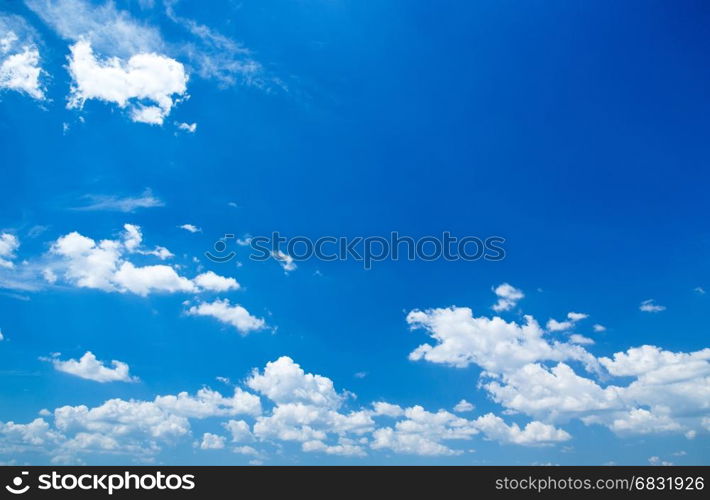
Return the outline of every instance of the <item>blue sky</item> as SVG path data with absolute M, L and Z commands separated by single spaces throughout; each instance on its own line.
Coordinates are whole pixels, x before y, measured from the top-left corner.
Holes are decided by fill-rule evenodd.
M 708 170 L 708 8 L 703 2 L 466 2 L 297 0 L 224 2 L 154 1 L 0 0 L 0 374 L 0 463 L 327 464 L 708 464 L 710 363 L 706 317 L 709 297 Z M 507 258 L 499 262 L 383 261 L 366 271 L 360 263 L 305 261 L 288 271 L 277 261 L 251 262 L 246 247 L 233 246 L 238 259 L 219 265 L 203 257 L 221 235 L 268 235 L 274 230 L 292 236 L 441 235 L 503 236 Z

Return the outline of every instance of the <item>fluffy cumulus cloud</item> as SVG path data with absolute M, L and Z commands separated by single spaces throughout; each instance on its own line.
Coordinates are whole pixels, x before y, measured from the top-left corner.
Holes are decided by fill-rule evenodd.
M 44 91 L 41 80 L 43 72 L 40 65 L 40 58 L 39 47 L 36 41 L 36 34 L 23 19 L 17 16 L 5 16 L 0 14 L 0 90 L 10 90 L 23 93 L 33 98 L 40 100 L 44 99 Z
M 278 404 L 293 403 L 301 403 L 330 408 L 336 408 L 340 406 L 345 396 L 337 393 L 334 388 L 334 384 L 329 378 L 318 375 L 307 373 L 289 357 L 283 356 L 275 361 L 267 363 L 263 372 L 255 371 L 246 383 L 248 387 L 262 394 Z
M 474 317 L 472 309 L 464 307 L 451 307 L 423 311 L 419 310 L 411 311 L 407 316 L 407 321 L 413 329 L 425 329 L 435 341 L 433 345 L 428 343 L 420 345 L 408 355 L 413 361 L 423 360 L 460 367 L 476 364 L 491 373 L 506 373 L 538 361 L 550 361 L 575 360 L 583 362 L 591 370 L 597 363 L 593 356 L 579 346 L 564 342 L 547 340 L 545 332 L 532 316 L 525 316 L 525 323 L 508 322 L 499 317 Z
M 111 361 L 111 367 L 106 366 L 103 362 L 99 361 L 92 352 L 88 351 L 78 360 L 74 359 L 64 360 L 59 359 L 58 356 L 53 356 L 50 360 L 56 370 L 62 372 L 67 373 L 85 379 L 103 383 L 119 381 L 124 382 L 134 382 L 138 381 L 137 377 L 130 376 L 129 367 L 126 363 L 115 360 Z
M 44 269 L 45 278 L 53 282 L 60 278 L 70 284 L 83 288 L 91 288 L 110 292 L 131 293 L 141 296 L 146 296 L 153 293 L 198 293 L 206 291 L 215 291 L 220 292 L 239 289 L 239 284 L 235 279 L 220 276 L 210 271 L 201 274 L 192 279 L 182 276 L 176 266 L 164 264 L 140 265 L 129 260 L 138 256 L 151 256 L 163 261 L 174 256 L 166 247 L 157 246 L 152 248 L 143 246 L 143 235 L 139 225 L 125 224 L 121 236 L 115 239 L 94 240 L 75 231 L 62 236 L 52 243 L 49 253 L 49 260 Z
M 196 448 L 203 450 L 228 449 L 247 458 L 267 459 L 270 451 L 279 450 L 283 443 L 295 443 L 305 453 L 354 457 L 361 457 L 381 451 L 428 456 L 460 454 L 464 452 L 456 443 L 465 443 L 477 436 L 506 444 L 530 446 L 555 444 L 569 439 L 569 434 L 549 424 L 533 421 L 520 425 L 507 423 L 491 413 L 467 420 L 444 410 L 429 411 L 418 405 L 406 408 L 381 400 L 367 407 L 352 407 L 354 397 L 346 391 L 339 392 L 329 377 L 307 372 L 291 358 L 285 356 L 267 364 L 262 370 L 254 369 L 244 383 L 245 388 L 236 387 L 230 396 L 206 387 L 193 394 L 186 392 L 157 396 L 152 400 L 135 400 L 111 399 L 95 407 L 83 405 L 58 407 L 52 412 L 43 409 L 38 418 L 26 424 L 10 422 L 0 423 L 0 453 L 30 451 L 48 453 L 55 462 L 77 463 L 84 454 L 113 454 L 130 455 L 137 461 L 151 461 L 162 450 L 191 439 Z M 220 423 L 197 439 L 191 438 L 193 420 Z
M 710 348 L 688 353 L 667 351 L 655 346 L 633 347 L 624 352 L 618 352 L 609 357 L 596 357 L 582 346 L 594 343 L 591 339 L 578 334 L 570 336 L 568 343 L 551 338 L 551 333 L 567 328 L 542 330 L 532 316 L 525 316 L 525 323 L 508 322 L 498 317 L 475 317 L 471 309 L 463 307 L 409 312 L 407 320 L 413 328 L 425 331 L 434 342 L 420 345 L 410 355 L 410 359 L 463 367 L 473 364 L 482 368 L 480 385 L 492 399 L 508 411 L 526 415 L 547 424 L 562 423 L 577 419 L 587 424 L 603 425 L 620 435 L 675 432 L 691 437 L 704 431 L 703 418 L 710 410 Z M 522 444 L 532 435 L 562 438 L 564 434 L 531 423 L 526 427 L 509 430 L 510 441 Z M 566 320 L 573 324 L 587 316 L 570 312 Z M 499 427 L 492 418 L 487 431 L 492 436 Z
M 73 82 L 68 103 L 68 108 L 81 108 L 87 100 L 93 99 L 115 104 L 124 109 L 128 109 L 130 117 L 133 121 L 157 125 L 162 125 L 165 118 L 170 112 L 176 101 L 186 94 L 188 77 L 184 67 L 180 62 L 160 54 L 152 53 L 138 53 L 125 60 L 114 57 L 102 59 L 95 54 L 89 41 L 82 40 L 71 46 L 68 67 Z

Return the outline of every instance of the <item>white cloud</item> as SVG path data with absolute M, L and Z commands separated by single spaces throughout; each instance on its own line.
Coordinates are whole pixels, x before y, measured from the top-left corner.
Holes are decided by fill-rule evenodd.
M 379 416 L 386 416 L 395 418 L 404 415 L 404 409 L 397 405 L 386 402 L 373 402 L 374 413 L 372 414 Z
M 572 312 L 567 313 L 567 318 L 572 321 L 575 322 L 588 318 L 588 315 L 584 313 Z
M 28 446 L 45 446 L 53 444 L 61 440 L 63 436 L 55 430 L 42 418 L 38 418 L 27 424 L 18 424 L 11 421 L 7 422 L 0 422 L 0 449 L 20 451 Z
M 106 291 L 115 291 L 116 287 L 112 280 L 114 274 L 115 274 L 122 250 L 120 241 L 112 240 L 104 240 L 97 242 L 76 232 L 73 232 L 56 239 L 49 252 L 64 259 L 64 275 L 66 279 L 79 287 L 100 289 Z
M 696 287 L 695 289 L 694 287 L 694 292 L 696 292 L 698 294 L 702 295 L 706 294 L 706 290 L 704 288 L 700 287 Z
M 554 319 L 549 319 L 546 325 L 547 330 L 551 332 L 562 331 L 567 330 L 573 327 L 574 323 L 570 321 L 566 321 L 560 322 Z
M 520 428 L 517 424 L 508 425 L 501 418 L 489 413 L 475 420 L 477 428 L 489 438 L 505 443 L 509 443 L 521 445 L 543 445 L 571 440 L 571 435 L 564 430 L 558 429 L 553 426 L 537 421 L 527 423 L 524 428 Z
M 108 1 L 97 6 L 86 0 L 25 0 L 26 5 L 31 9 L 62 38 L 75 42 L 86 40 L 99 51 L 114 56 L 128 57 L 137 53 L 162 52 L 166 49 L 166 45 L 157 29 L 135 20 L 125 11 L 118 10 L 114 2 Z
M 517 305 L 518 301 L 524 298 L 524 293 L 520 290 L 507 283 L 503 283 L 495 288 L 494 292 L 498 297 L 497 303 L 492 306 L 494 311 L 499 312 L 507 311 L 513 308 Z
M 44 100 L 44 90 L 40 80 L 43 72 L 40 66 L 40 56 L 35 33 L 20 16 L 10 16 L 0 15 L 0 90 L 5 89 L 24 93 L 38 100 Z
M 613 376 L 632 376 L 637 377 L 639 381 L 656 384 L 662 384 L 679 381 L 701 376 L 710 375 L 710 348 L 690 353 L 679 353 L 663 350 L 655 346 L 646 345 L 629 349 L 625 352 L 616 352 L 612 358 L 604 357 L 600 358 L 600 362 Z
M 565 431 L 544 423 L 535 421 L 527 423 L 523 429 L 516 424 L 508 425 L 501 418 L 490 413 L 473 420 L 464 419 L 444 410 L 440 410 L 435 413 L 427 411 L 419 405 L 404 410 L 405 419 L 399 421 L 392 427 L 380 428 L 374 431 L 371 445 L 373 449 L 390 449 L 399 453 L 429 456 L 440 455 L 455 455 L 463 453 L 443 443 L 450 441 L 469 440 L 480 432 L 487 438 L 501 442 L 527 446 L 546 445 L 568 440 L 572 437 Z
M 245 420 L 233 420 L 231 419 L 224 423 L 223 422 L 223 427 L 228 430 L 231 436 L 231 441 L 237 443 L 246 442 L 250 442 L 254 440 L 254 438 L 249 425 Z
M 195 133 L 197 128 L 197 123 L 184 123 L 186 122 L 178 123 L 176 121 L 176 125 L 178 129 L 189 133 Z
M 177 267 L 165 264 L 138 266 L 128 259 L 134 254 L 157 257 L 162 261 L 175 256 L 162 245 L 151 249 L 143 247 L 143 235 L 140 227 L 132 224 L 125 224 L 123 234 L 117 239 L 96 241 L 77 232 L 72 232 L 57 239 L 51 246 L 49 255 L 55 259 L 41 270 L 49 283 L 56 282 L 60 276 L 70 283 L 83 288 L 92 288 L 110 292 L 131 293 L 145 297 L 152 293 L 197 293 L 203 291 L 225 291 L 238 289 L 240 285 L 235 279 L 220 276 L 211 271 L 205 272 L 192 279 L 180 275 Z M 248 329 L 248 323 L 244 321 L 243 326 Z
M 8 233 L 0 233 L 0 267 L 9 268 L 13 268 L 15 264 L 11 261 L 16 257 L 15 253 L 20 245 L 19 239 L 15 235 Z
M 530 363 L 543 360 L 556 361 L 570 359 L 581 361 L 593 368 L 596 363 L 595 358 L 577 345 L 555 341 L 549 341 L 544 337 L 545 333 L 532 316 L 525 316 L 526 323 L 522 325 L 512 322 L 507 322 L 499 317 L 474 317 L 471 309 L 463 307 L 451 307 L 423 311 L 417 310 L 411 311 L 407 316 L 407 321 L 412 329 L 421 328 L 431 335 L 436 345 L 422 344 L 409 354 L 409 358 L 414 361 L 421 360 L 452 365 L 458 367 L 464 367 L 474 363 L 491 372 L 497 373 L 510 371 Z
M 571 343 L 575 344 L 584 345 L 591 345 L 595 344 L 594 340 L 592 339 L 579 334 L 572 334 L 569 338 Z
M 710 348 L 688 353 L 666 351 L 654 346 L 636 347 L 609 357 L 596 358 L 579 343 L 589 344 L 591 340 L 579 335 L 570 336 L 571 344 L 548 340 L 532 317 L 526 317 L 525 324 L 508 323 L 500 318 L 475 318 L 469 308 L 452 308 L 410 312 L 407 318 L 412 328 L 423 328 L 436 343 L 421 345 L 410 354 L 410 358 L 461 367 L 474 363 L 483 369 L 480 386 L 499 404 L 509 411 L 521 413 L 548 423 L 578 419 L 587 424 L 601 424 L 620 434 L 667 432 L 682 433 L 691 436 L 704 431 L 701 415 L 707 412 L 710 395 Z M 632 377 L 626 385 L 607 382 L 615 377 Z M 580 362 L 587 371 L 586 377 L 577 373 L 574 367 Z
M 115 360 L 110 361 L 113 368 L 110 368 L 98 360 L 92 352 L 88 351 L 79 360 L 71 359 L 63 361 L 55 357 L 50 360 L 56 370 L 76 376 L 85 379 L 103 383 L 119 381 L 126 382 L 137 382 L 138 378 L 130 376 L 129 367 L 126 363 Z
M 131 262 L 123 262 L 120 267 L 112 277 L 114 283 L 119 286 L 121 290 L 125 290 L 144 297 L 153 292 L 165 292 L 169 293 L 178 292 L 191 292 L 195 291 L 195 286 L 190 280 L 179 275 L 173 267 L 165 265 L 154 265 L 138 267 L 134 266 Z
M 113 195 L 108 196 L 104 195 L 87 195 L 86 198 L 89 204 L 84 206 L 75 208 L 75 210 L 96 211 L 115 211 L 127 213 L 131 213 L 140 208 L 147 208 L 160 207 L 164 206 L 163 201 L 153 195 L 151 189 L 147 189 L 137 196 L 122 197 Z
M 207 432 L 203 434 L 202 440 L 200 444 L 200 448 L 204 450 L 217 449 L 223 449 L 225 446 L 225 437 L 221 436 Z
M 239 305 L 232 306 L 228 299 L 219 300 L 209 303 L 203 302 L 196 306 L 193 306 L 188 309 L 187 314 L 198 316 L 208 316 L 213 317 L 222 322 L 231 325 L 244 335 L 254 331 L 260 330 L 266 327 L 265 321 L 261 318 L 253 316 L 243 307 Z
M 250 51 L 235 41 L 207 26 L 177 14 L 175 7 L 177 0 L 166 0 L 164 3 L 167 17 L 194 37 L 195 42 L 183 45 L 180 51 L 191 61 L 200 77 L 207 79 L 215 79 L 222 85 L 232 85 L 239 81 L 244 83 L 261 87 L 267 86 L 267 81 L 263 76 L 263 70 L 261 65 L 251 57 Z
M 73 81 L 68 104 L 68 108 L 81 108 L 87 100 L 94 99 L 118 105 L 121 109 L 128 109 L 132 120 L 155 125 L 162 125 L 165 117 L 169 114 L 175 102 L 186 94 L 188 77 L 182 64 L 171 58 L 154 53 L 138 53 L 125 60 L 114 57 L 106 59 L 98 59 L 93 52 L 91 43 L 85 40 L 80 40 L 70 47 L 69 64 L 68 68 Z
M 465 400 L 466 399 L 461 399 L 453 408 L 455 412 L 459 413 L 470 412 L 474 410 L 475 406 L 471 403 Z
M 574 327 L 577 322 L 584 319 L 588 317 L 588 315 L 583 313 L 569 312 L 567 315 L 567 320 L 561 322 L 554 319 L 550 319 L 547 323 L 546 327 L 548 331 L 552 332 L 563 331 L 568 330 Z
M 594 332 L 600 333 L 606 331 L 606 327 L 604 325 L 598 324 L 594 324 L 593 327 Z
M 94 408 L 89 408 L 85 405 L 60 407 L 54 410 L 54 424 L 57 435 L 61 436 L 59 446 L 51 451 L 55 456 L 63 454 L 73 456 L 79 453 L 125 453 L 142 456 L 154 455 L 165 445 L 173 444 L 180 438 L 189 436 L 191 431 L 190 419 L 203 419 L 241 414 L 256 415 L 261 411 L 259 397 L 240 390 L 235 391 L 234 397 L 226 397 L 208 388 L 203 388 L 193 396 L 185 392 L 174 395 L 158 396 L 152 401 L 112 399 Z
M 317 440 L 307 441 L 302 444 L 302 450 L 305 452 L 319 452 L 331 455 L 348 456 L 355 456 L 362 457 L 367 455 L 362 446 L 358 445 L 352 440 L 341 437 L 337 445 L 328 445 L 321 441 Z
M 210 270 L 195 277 L 193 281 L 199 287 L 204 290 L 219 292 L 223 292 L 231 290 L 236 290 L 240 288 L 240 284 L 233 278 L 220 276 Z
M 639 308 L 641 311 L 646 312 L 654 313 L 664 311 L 667 307 L 660 305 L 656 304 L 654 299 L 647 299 L 642 302 Z
M 178 227 L 192 233 L 195 233 L 203 231 L 202 230 L 196 226 L 195 226 L 191 224 L 184 224 Z
M 205 418 L 217 416 L 251 415 L 255 416 L 262 413 L 260 398 L 239 388 L 235 388 L 232 397 L 226 397 L 216 391 L 206 388 L 201 388 L 193 397 L 185 391 L 175 395 L 160 396 L 156 397 L 154 402 L 156 406 L 173 414 L 189 418 Z
M 672 462 L 663 460 L 661 459 L 657 456 L 650 456 L 648 460 L 649 464 L 656 466 L 670 466 L 674 465 Z
M 279 262 L 282 267 L 286 273 L 295 270 L 297 266 L 294 261 L 293 257 L 285 253 L 280 250 L 272 252 L 272 257 L 278 262 Z
M 471 421 L 443 410 L 431 412 L 418 405 L 406 408 L 382 401 L 374 403 L 371 409 L 347 409 L 348 393 L 336 391 L 333 381 L 324 376 L 306 372 L 290 358 L 282 357 L 251 373 L 245 384 L 267 398 L 274 406 L 264 415 L 259 396 L 237 387 L 230 397 L 206 387 L 193 394 L 185 392 L 157 396 L 151 401 L 112 399 L 92 408 L 83 405 L 58 407 L 52 412 L 40 412 L 46 417 L 54 416 L 53 426 L 41 418 L 28 424 L 0 423 L 0 449 L 11 447 L 48 453 L 54 461 L 75 463 L 86 453 L 104 453 L 130 455 L 139 460 L 150 460 L 165 447 L 176 445 L 192 436 L 191 421 L 196 419 L 221 424 L 217 428 L 205 429 L 195 445 L 204 450 L 227 448 L 227 439 L 236 444 L 234 453 L 264 458 L 266 454 L 254 447 L 269 443 L 279 446 L 283 442 L 299 442 L 303 452 L 356 457 L 366 456 L 370 450 L 389 450 L 400 453 L 430 456 L 462 454 L 462 450 L 452 447 L 452 443 L 469 440 L 478 435 L 508 443 L 528 446 L 558 443 L 569 438 L 567 433 L 549 424 L 533 421 L 522 427 L 517 424 L 507 424 L 500 418 L 490 413 Z M 388 419 L 389 426 L 379 428 L 375 419 Z M 228 432 L 228 437 L 218 433 L 220 426 Z
M 39 82 L 41 71 L 39 64 L 39 51 L 35 48 L 24 47 L 21 52 L 5 56 L 0 63 L 0 89 L 6 89 L 24 92 L 25 93 L 36 99 L 44 99 L 44 94 Z
M 248 387 L 264 395 L 278 404 L 289 403 L 303 403 L 332 408 L 338 408 L 346 397 L 337 393 L 331 380 L 325 377 L 304 372 L 302 368 L 290 358 L 286 356 L 282 356 L 275 361 L 267 363 L 262 374 L 256 369 L 245 383 Z

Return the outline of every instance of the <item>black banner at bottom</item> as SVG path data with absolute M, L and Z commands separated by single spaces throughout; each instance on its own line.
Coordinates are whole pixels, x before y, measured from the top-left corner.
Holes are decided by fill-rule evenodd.
M 451 495 L 490 498 L 560 498 L 657 495 L 670 498 L 709 497 L 705 489 L 710 467 L 637 467 L 625 466 L 603 467 L 566 466 L 518 467 L 493 466 L 433 467 L 389 467 L 385 466 L 331 467 L 220 467 L 216 466 L 120 467 L 23 467 L 0 467 L 0 498 L 234 498 L 258 495 L 270 496 L 276 493 L 337 497 L 344 494 L 377 497 L 387 494 L 445 497 Z

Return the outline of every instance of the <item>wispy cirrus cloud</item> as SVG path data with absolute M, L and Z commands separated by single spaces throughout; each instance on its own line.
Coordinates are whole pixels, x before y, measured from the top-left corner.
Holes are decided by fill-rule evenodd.
M 85 195 L 84 198 L 88 204 L 72 208 L 73 210 L 90 211 L 113 211 L 127 213 L 131 213 L 138 209 L 145 208 L 163 207 L 165 205 L 163 201 L 154 195 L 150 189 L 145 189 L 140 195 L 134 196 L 102 195 Z

